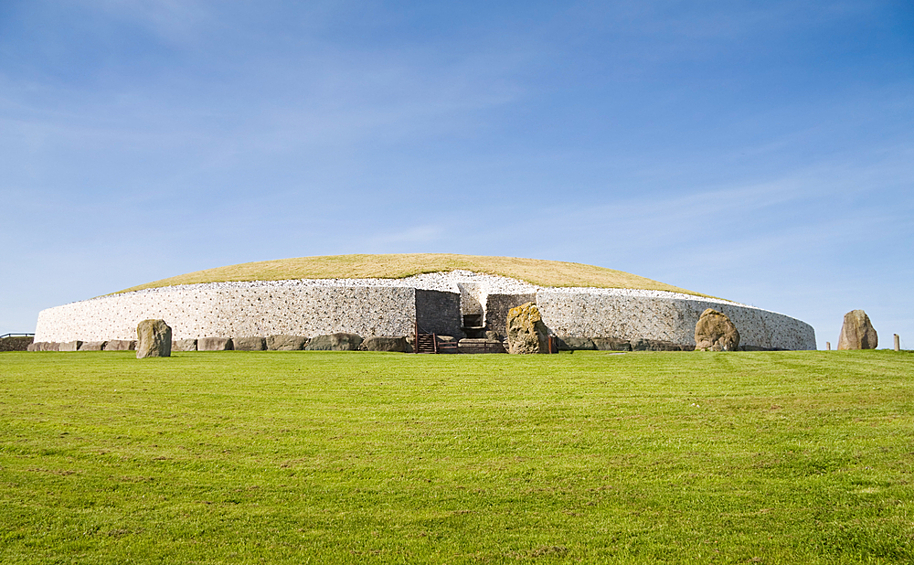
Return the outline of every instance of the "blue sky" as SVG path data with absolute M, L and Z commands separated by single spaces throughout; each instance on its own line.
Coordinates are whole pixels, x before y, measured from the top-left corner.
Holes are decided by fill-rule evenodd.
M 886 347 L 897 332 L 908 349 L 914 345 L 914 7 L 909 1 L 625 2 L 227 2 L 183 0 L 0 1 L 0 237 L 0 332 L 33 331 L 39 310 L 194 270 L 257 260 L 348 253 L 445 252 L 564 260 L 610 267 L 794 316 L 814 325 L 820 347 L 836 342 L 845 311 L 865 308 Z

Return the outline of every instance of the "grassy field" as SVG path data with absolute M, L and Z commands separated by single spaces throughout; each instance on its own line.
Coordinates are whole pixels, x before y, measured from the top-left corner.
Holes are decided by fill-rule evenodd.
M 135 360 L 132 352 L 0 353 L 0 561 L 4 563 L 519 563 L 911 563 L 914 557 L 914 354 L 864 350 L 860 352 L 642 353 L 581 352 L 548 356 L 469 355 L 431 356 L 374 353 L 268 352 L 177 353 L 173 358 Z
M 450 254 L 356 254 L 348 255 L 307 257 L 247 263 L 198 271 L 132 287 L 121 292 L 185 284 L 238 281 L 346 278 L 403 278 L 421 273 L 448 272 L 458 269 L 509 277 L 543 286 L 561 287 L 631 288 L 685 293 L 704 296 L 698 293 L 625 272 L 585 264 L 531 259 Z

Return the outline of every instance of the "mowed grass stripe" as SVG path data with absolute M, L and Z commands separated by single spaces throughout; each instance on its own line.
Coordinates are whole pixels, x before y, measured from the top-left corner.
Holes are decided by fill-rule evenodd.
M 276 352 L 177 353 L 173 358 L 137 360 L 130 353 L 0 353 L 0 563 L 217 562 L 231 563 L 466 562 L 725 562 L 806 563 L 909 562 L 914 554 L 914 493 L 911 486 L 914 457 L 914 357 L 910 353 L 869 352 L 661 353 L 615 355 L 596 352 L 543 356 L 430 356 L 374 353 Z

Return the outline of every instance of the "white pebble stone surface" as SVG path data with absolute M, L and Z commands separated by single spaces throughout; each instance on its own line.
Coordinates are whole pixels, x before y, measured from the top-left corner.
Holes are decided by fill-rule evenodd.
M 548 329 L 560 336 L 644 338 L 694 345 L 694 328 L 702 311 L 710 307 L 726 313 L 738 328 L 743 345 L 783 349 L 816 349 L 813 327 L 788 316 L 729 301 L 668 292 L 627 289 L 545 288 L 505 277 L 462 271 L 445 273 L 429 273 L 401 279 L 319 279 L 214 283 L 172 286 L 104 296 L 43 310 L 38 317 L 35 342 L 99 341 L 136 339 L 136 324 L 148 318 L 164 319 L 173 330 L 173 339 L 286 335 L 312 336 L 340 332 L 356 333 L 364 338 L 375 336 L 403 336 L 413 334 L 416 314 L 415 290 L 433 290 L 460 294 L 468 304 L 465 313 L 470 313 L 490 295 L 534 295 Z

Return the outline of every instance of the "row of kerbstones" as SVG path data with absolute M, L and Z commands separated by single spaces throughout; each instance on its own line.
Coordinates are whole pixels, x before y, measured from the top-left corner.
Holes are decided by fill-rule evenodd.
M 339 333 L 312 337 L 284 335 L 263 337 L 240 337 L 230 338 L 210 337 L 172 340 L 169 351 L 185 352 L 196 351 L 297 351 L 301 350 L 316 351 L 352 351 L 356 350 L 373 351 L 412 352 L 412 336 L 376 336 L 364 339 L 354 334 Z M 28 351 L 45 351 L 64 352 L 87 351 L 131 351 L 141 349 L 140 344 L 141 340 L 117 340 L 86 342 L 75 340 L 70 342 L 35 342 L 28 347 Z

